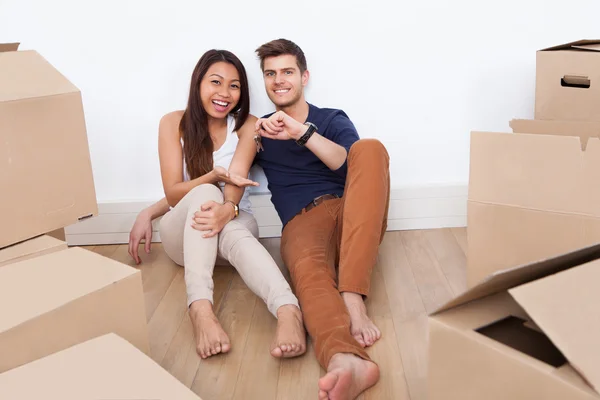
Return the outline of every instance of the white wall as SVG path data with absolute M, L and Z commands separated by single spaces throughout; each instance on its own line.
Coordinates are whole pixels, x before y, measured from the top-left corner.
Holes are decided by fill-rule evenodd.
M 396 188 L 437 184 L 466 184 L 468 177 L 469 130 L 506 130 L 507 121 L 515 117 L 532 118 L 534 100 L 535 50 L 579 38 L 596 38 L 600 3 L 596 0 L 574 0 L 570 7 L 557 0 L 507 0 L 499 2 L 461 0 L 399 1 L 309 0 L 289 2 L 266 1 L 128 0 L 113 1 L 57 0 L 0 0 L 0 42 L 21 41 L 21 49 L 37 49 L 82 90 L 98 201 L 152 200 L 162 196 L 157 153 L 157 123 L 162 114 L 185 105 L 191 71 L 203 52 L 213 47 L 230 49 L 243 60 L 251 79 L 252 112 L 259 115 L 273 110 L 264 92 L 254 49 L 268 40 L 283 37 L 296 41 L 305 51 L 312 76 L 306 97 L 316 105 L 342 108 L 350 115 L 362 136 L 382 139 L 391 154 L 392 185 Z

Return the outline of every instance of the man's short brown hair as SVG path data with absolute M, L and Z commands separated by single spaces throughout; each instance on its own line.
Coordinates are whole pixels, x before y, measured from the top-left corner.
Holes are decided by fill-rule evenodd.
M 301 48 L 290 40 L 284 39 L 277 39 L 264 44 L 257 49 L 256 52 L 260 60 L 260 66 L 262 71 L 264 71 L 264 60 L 269 57 L 274 57 L 284 55 L 292 55 L 296 57 L 297 63 L 301 73 L 305 72 L 307 69 L 307 64 L 305 56 Z

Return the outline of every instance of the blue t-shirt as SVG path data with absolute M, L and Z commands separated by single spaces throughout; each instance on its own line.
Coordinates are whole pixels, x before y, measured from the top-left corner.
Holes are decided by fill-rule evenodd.
M 258 153 L 255 160 L 263 169 L 268 182 L 268 188 L 272 195 L 271 199 L 284 226 L 303 208 L 315 198 L 327 194 L 336 194 L 342 198 L 346 180 L 347 166 L 346 162 L 336 171 L 331 170 L 315 155 L 307 148 L 297 145 L 294 140 L 276 140 L 263 137 L 262 142 L 264 150 Z M 309 113 L 306 122 L 311 122 L 317 126 L 317 132 L 326 138 L 344 147 L 349 152 L 350 148 L 359 138 L 357 131 L 345 112 L 337 109 L 319 108 L 309 103 Z M 267 119 L 273 113 L 263 116 Z

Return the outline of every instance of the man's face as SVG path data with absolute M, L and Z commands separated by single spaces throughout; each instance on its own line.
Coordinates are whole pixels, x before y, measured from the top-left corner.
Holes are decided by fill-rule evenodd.
M 267 94 L 270 99 L 277 107 L 281 108 L 288 107 L 293 105 L 303 98 L 303 87 L 307 84 L 309 75 L 308 70 L 301 74 L 296 61 L 296 57 L 292 55 L 282 55 L 275 57 L 269 57 L 264 60 L 263 75 Z

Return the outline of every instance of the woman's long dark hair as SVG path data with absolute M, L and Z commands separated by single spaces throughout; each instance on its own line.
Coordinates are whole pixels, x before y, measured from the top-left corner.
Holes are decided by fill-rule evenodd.
M 250 105 L 248 80 L 244 66 L 234 54 L 225 50 L 212 50 L 206 52 L 197 63 L 192 75 L 188 102 L 179 126 L 180 133 L 184 142 L 184 157 L 190 179 L 195 179 L 213 170 L 213 152 L 214 148 L 212 140 L 208 130 L 208 116 L 200 98 L 200 83 L 211 65 L 217 62 L 226 62 L 233 65 L 237 69 L 240 79 L 241 96 L 238 103 L 233 111 L 236 116 L 235 131 L 239 130 L 248 117 Z

